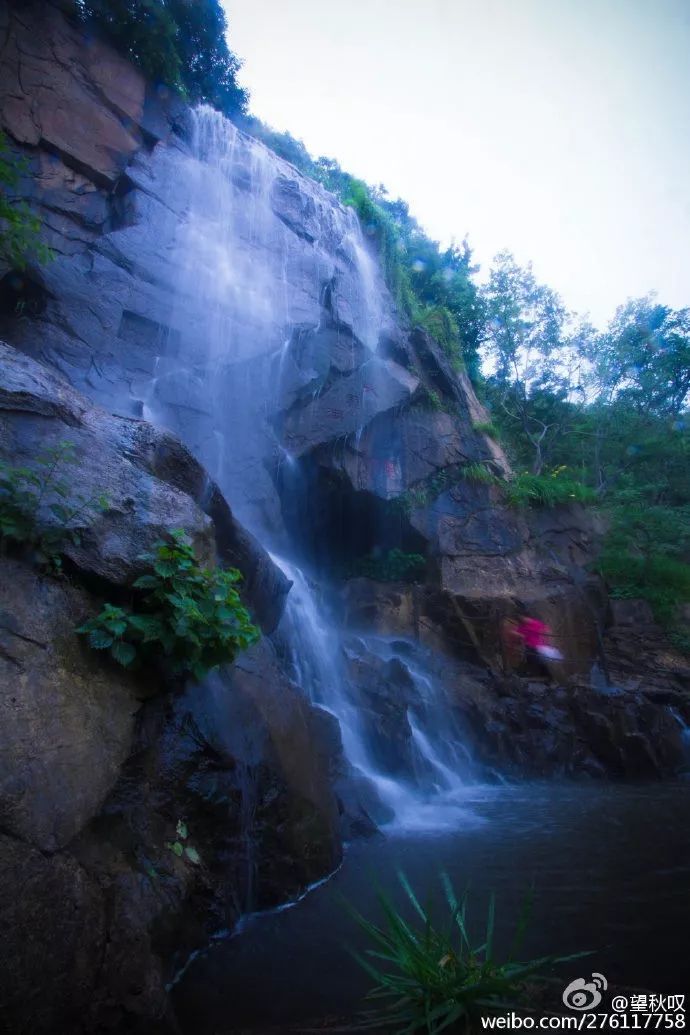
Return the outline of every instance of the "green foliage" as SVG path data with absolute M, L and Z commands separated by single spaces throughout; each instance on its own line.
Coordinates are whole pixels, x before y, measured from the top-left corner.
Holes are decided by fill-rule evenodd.
M 189 831 L 187 826 L 182 820 L 178 820 L 176 828 L 177 839 L 173 842 L 169 841 L 165 843 L 165 847 L 177 857 L 189 862 L 193 865 L 198 866 L 203 862 L 196 848 L 187 842 Z
M 684 603 L 690 603 L 690 565 L 659 552 L 644 557 L 628 552 L 619 551 L 609 546 L 601 556 L 598 566 L 600 571 L 612 585 L 612 596 L 619 598 L 638 598 L 646 600 L 651 606 L 655 619 L 662 625 L 679 633 L 681 629 L 676 629 L 678 606 Z
M 439 472 L 405 491 L 391 501 L 392 505 L 408 515 L 415 509 L 427 506 L 451 485 L 456 479 L 457 471 L 449 468 Z
M 676 418 L 690 401 L 690 307 L 675 311 L 657 303 L 652 296 L 641 299 L 630 300 L 618 309 L 606 333 L 594 337 L 589 343 L 588 356 L 593 368 L 592 382 L 609 397 L 613 396 L 632 410 L 641 413 Z
M 155 81 L 161 82 L 178 90 L 183 91 L 181 60 L 176 43 L 178 27 L 167 5 L 159 0 L 82 0 L 79 13 L 89 26 L 100 30 L 112 45 L 139 66 L 145 75 Z
M 81 0 L 80 17 L 89 25 L 97 29 L 119 50 L 137 64 L 148 78 L 171 87 L 193 102 L 204 101 L 230 116 L 245 113 L 249 95 L 236 83 L 240 62 L 228 47 L 226 39 L 226 18 L 219 0 L 94 0 Z
M 434 305 L 419 311 L 418 321 L 438 343 L 450 362 L 454 370 L 458 372 L 464 369 L 464 364 L 461 351 L 459 327 L 453 314 L 447 307 Z
M 485 421 L 483 422 L 477 422 L 473 424 L 473 429 L 477 432 L 488 436 L 498 442 L 501 438 L 501 434 L 499 428 L 491 421 Z
M 485 320 L 484 331 L 484 350 L 493 370 L 483 387 L 494 418 L 507 433 L 508 442 L 515 444 L 518 462 L 531 465 L 532 474 L 540 474 L 550 459 L 550 451 L 554 443 L 567 429 L 567 419 L 572 412 L 567 403 L 568 388 L 565 383 L 568 359 L 577 332 L 570 327 L 570 318 L 557 294 L 536 280 L 530 265 L 521 268 L 509 252 L 503 252 L 495 257 L 487 284 L 482 290 Z
M 546 474 L 536 475 L 525 472 L 517 475 L 512 481 L 503 483 L 504 492 L 509 503 L 514 506 L 554 507 L 575 502 L 589 504 L 596 501 L 596 492 L 568 474 L 561 468 Z
M 485 928 L 480 939 L 474 939 L 469 931 L 467 894 L 458 899 L 447 874 L 440 875 L 446 898 L 447 916 L 438 924 L 429 909 L 422 906 L 404 874 L 399 873 L 399 879 L 417 920 L 409 923 L 383 892 L 378 897 L 385 921 L 380 927 L 348 907 L 357 922 L 370 938 L 374 947 L 354 956 L 376 983 L 368 997 L 380 1004 L 370 1027 L 405 1033 L 469 1029 L 488 1013 L 533 1006 L 534 983 L 554 964 L 566 962 L 578 957 L 546 957 L 518 963 L 514 957 L 519 951 L 528 917 L 529 901 L 525 902 L 507 960 L 499 963 L 494 951 L 495 901 L 490 899 Z
M 495 474 L 488 468 L 486 464 L 475 462 L 463 465 L 460 473 L 465 480 L 481 484 L 495 484 L 500 481 Z
M 432 389 L 428 389 L 426 393 L 429 408 L 434 411 L 444 411 L 444 404 L 438 393 Z
M 354 563 L 351 573 L 351 577 L 364 577 L 377 581 L 390 581 L 413 582 L 420 581 L 424 576 L 426 568 L 426 562 L 424 556 L 416 553 L 408 553 L 395 548 L 379 554 L 373 554 L 360 558 Z
M 674 507 L 648 503 L 643 491 L 620 491 L 613 499 L 609 514 L 611 524 L 604 550 L 598 564 L 598 569 L 608 582 L 614 597 L 645 599 L 650 604 L 656 621 L 670 632 L 674 644 L 687 653 L 690 649 L 687 633 L 679 623 L 679 607 L 690 602 L 690 564 L 686 561 L 690 551 L 690 504 Z
M 443 397 L 434 389 L 425 387 L 419 392 L 415 398 L 415 402 L 408 408 L 412 412 L 452 412 L 453 408 L 449 400 Z
M 9 152 L 6 137 L 0 131 L 0 263 L 17 270 L 23 270 L 32 258 L 43 265 L 52 259 L 52 252 L 40 241 L 41 221 L 26 204 L 12 197 L 12 193 L 18 186 L 23 175 L 29 171 L 26 159 L 14 157 Z
M 679 605 L 686 601 L 686 575 L 690 560 L 690 308 L 673 310 L 648 297 L 626 302 L 603 332 L 566 312 L 557 294 L 535 280 L 531 267 L 521 268 L 507 252 L 497 256 L 482 296 L 486 318 L 485 354 L 493 369 L 482 389 L 506 451 L 516 468 L 531 469 L 506 485 L 506 497 L 516 505 L 552 506 L 573 501 L 598 502 L 610 525 L 600 566 L 614 595 L 638 596 L 649 601 L 657 619 L 684 650 L 689 639 L 678 626 Z
M 375 242 L 388 287 L 402 312 L 413 318 L 417 315 L 418 305 L 411 285 L 409 268 L 404 260 L 404 247 L 401 237 L 394 221 L 381 205 L 377 204 L 372 196 L 371 189 L 362 181 L 350 177 L 342 199 L 344 204 L 354 208 L 359 218 L 364 234 Z
M 134 610 L 106 604 L 100 614 L 76 630 L 88 638 L 89 645 L 96 650 L 107 650 L 115 661 L 126 667 L 157 659 L 162 655 L 174 672 L 201 678 L 212 668 L 228 662 L 258 639 L 259 631 L 252 623 L 235 587 L 242 578 L 236 569 L 207 569 L 199 566 L 192 547 L 181 530 L 175 530 L 167 542 L 158 542 L 151 553 L 141 555 L 149 570 L 133 584 L 141 593 Z
M 33 467 L 14 467 L 0 461 L 0 544 L 12 544 L 31 550 L 36 560 L 57 572 L 61 567 L 60 553 L 68 541 L 78 546 L 83 528 L 91 523 L 98 512 L 107 509 L 108 501 L 104 494 L 87 497 L 74 491 L 73 485 L 65 479 L 64 468 L 77 462 L 74 446 L 71 442 L 62 441 L 56 447 L 48 449 L 37 456 Z

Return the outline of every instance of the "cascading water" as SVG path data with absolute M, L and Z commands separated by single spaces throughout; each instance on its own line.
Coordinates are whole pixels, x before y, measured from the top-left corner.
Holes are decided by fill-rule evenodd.
M 274 554 L 273 560 L 293 582 L 282 627 L 291 651 L 296 679 L 313 701 L 339 720 L 345 756 L 358 773 L 369 781 L 396 829 L 440 829 L 455 826 L 469 815 L 462 805 L 469 782 L 475 782 L 474 767 L 438 682 L 424 668 L 423 649 L 410 641 L 368 636 L 344 638 L 327 616 L 327 603 L 319 598 L 301 569 Z M 393 775 L 379 756 L 379 735 L 375 724 L 366 722 L 367 697 L 347 673 L 345 659 L 354 652 L 355 657 L 369 657 L 373 662 L 372 668 L 394 665 L 398 676 L 408 685 L 402 692 L 401 733 L 405 742 L 404 763 Z
M 320 330 L 323 311 L 304 299 L 325 299 L 345 313 L 351 330 L 350 349 L 364 349 L 359 399 L 350 400 L 353 442 L 371 417 L 380 363 L 376 353 L 382 329 L 381 279 L 353 211 L 339 206 L 329 194 L 315 187 L 311 203 L 311 247 L 294 255 L 295 239 L 289 228 L 294 197 L 290 183 L 291 168 L 210 108 L 201 107 L 193 114 L 194 132 L 189 152 L 181 157 L 177 174 L 188 194 L 176 241 L 177 303 L 169 321 L 177 334 L 168 338 L 144 404 L 147 418 L 174 428 L 205 464 L 244 524 L 281 555 L 273 558 L 293 582 L 283 623 L 296 681 L 314 702 L 338 717 L 345 756 L 359 777 L 365 777 L 394 823 L 405 828 L 456 825 L 462 812 L 459 801 L 472 769 L 440 687 L 424 670 L 424 659 L 413 647 L 370 637 L 356 641 L 374 670 L 390 668 L 403 680 L 405 699 L 395 703 L 402 760 L 394 757 L 379 728 L 376 704 L 348 670 L 348 648 L 303 571 L 293 562 L 280 518 L 280 503 L 267 468 L 296 467 L 296 459 L 280 440 L 278 417 L 293 392 L 319 395 L 324 381 L 323 354 L 309 352 L 310 337 Z M 309 286 L 309 292 L 294 289 L 294 281 Z

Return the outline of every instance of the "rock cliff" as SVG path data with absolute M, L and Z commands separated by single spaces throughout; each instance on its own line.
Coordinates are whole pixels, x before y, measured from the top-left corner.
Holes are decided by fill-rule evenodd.
M 247 653 L 229 674 L 184 691 L 150 672 L 131 676 L 87 649 L 74 630 L 142 572 L 138 555 L 171 528 L 183 528 L 208 564 L 218 557 L 248 572 L 244 598 L 267 633 L 276 628 L 289 584 L 260 546 L 237 522 L 200 465 L 171 434 L 97 408 L 54 373 L 0 343 L 0 460 L 37 471 L 42 451 L 67 440 L 74 448 L 74 469 L 65 472 L 72 493 L 107 495 L 105 508 L 77 523 L 78 538 L 64 542 L 65 572 L 58 577 L 40 572 L 30 555 L 0 556 L 0 852 L 6 920 L 0 1001 L 11 1032 L 29 1022 L 34 1030 L 97 1030 L 110 1016 L 130 1030 L 140 1020 L 145 1029 L 168 1009 L 164 983 L 184 957 L 220 929 L 230 927 L 247 904 L 273 905 L 331 870 L 339 859 L 338 806 L 329 771 L 333 754 L 321 749 L 320 717 L 280 669 L 268 638 Z M 200 861 L 181 860 L 170 850 L 182 821 Z M 77 915 L 76 925 L 55 908 L 55 898 Z

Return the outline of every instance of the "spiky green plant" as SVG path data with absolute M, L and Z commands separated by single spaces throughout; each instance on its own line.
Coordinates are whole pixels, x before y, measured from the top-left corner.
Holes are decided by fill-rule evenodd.
M 499 428 L 491 421 L 473 422 L 473 428 L 476 432 L 487 435 L 496 441 L 500 441 L 501 435 Z
M 423 908 L 405 875 L 399 871 L 398 878 L 419 921 L 416 925 L 406 921 L 383 891 L 377 895 L 384 915 L 384 925 L 378 926 L 351 907 L 347 907 L 359 925 L 370 937 L 375 947 L 353 955 L 376 983 L 367 997 L 377 1004 L 372 1015 L 359 1026 L 361 1030 L 382 1029 L 404 1035 L 425 1031 L 431 1035 L 447 1030 L 464 1031 L 481 1016 L 493 1011 L 525 1008 L 529 984 L 539 979 L 546 981 L 545 973 L 551 966 L 588 954 L 580 953 L 564 957 L 547 956 L 525 962 L 516 961 L 528 921 L 531 898 L 526 896 L 506 962 L 498 962 L 494 952 L 495 898 L 491 895 L 483 939 L 475 945 L 469 933 L 467 919 L 467 892 L 459 899 L 447 874 L 440 874 L 448 911 L 444 924 L 436 924 L 429 910 Z
M 365 577 L 376 581 L 391 582 L 414 582 L 423 579 L 426 567 L 426 560 L 424 556 L 417 553 L 405 552 L 397 547 L 379 554 L 371 554 L 356 559 L 351 568 L 350 577 Z
M 557 471 L 547 474 L 520 473 L 510 482 L 505 482 L 504 489 L 507 501 L 514 506 L 552 507 L 577 502 L 584 504 L 590 504 L 596 502 L 597 496 L 595 491 L 574 477 Z
M 467 464 L 462 467 L 461 472 L 463 478 L 468 481 L 483 484 L 495 484 L 498 480 L 496 476 L 484 463 L 478 462 L 473 462 Z

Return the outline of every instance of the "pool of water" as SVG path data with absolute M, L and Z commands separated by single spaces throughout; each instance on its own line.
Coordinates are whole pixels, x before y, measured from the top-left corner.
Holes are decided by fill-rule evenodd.
M 327 1015 L 352 1016 L 372 982 L 351 957 L 347 948 L 363 949 L 369 944 L 342 904 L 343 896 L 370 919 L 381 918 L 376 898 L 378 884 L 403 905 L 404 895 L 397 882 L 396 871 L 402 868 L 420 897 L 443 905 L 438 873 L 446 871 L 459 891 L 470 885 L 471 919 L 481 933 L 490 892 L 496 893 L 497 943 L 507 946 L 528 887 L 534 886 L 534 902 L 523 957 L 594 950 L 595 956 L 563 966 L 564 983 L 598 970 L 613 984 L 662 993 L 688 993 L 690 984 L 690 782 L 647 785 L 566 785 L 548 784 L 468 788 L 461 805 L 454 803 L 446 829 L 400 831 L 349 846 L 341 870 L 292 908 L 247 918 L 241 933 L 217 942 L 193 961 L 175 987 L 173 1000 L 185 1034 L 208 1035 L 252 1027 L 290 1025 Z

